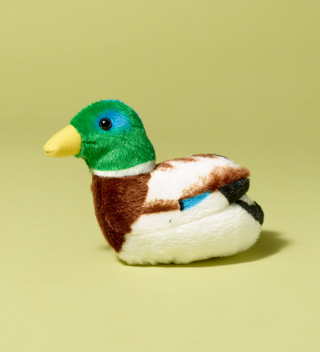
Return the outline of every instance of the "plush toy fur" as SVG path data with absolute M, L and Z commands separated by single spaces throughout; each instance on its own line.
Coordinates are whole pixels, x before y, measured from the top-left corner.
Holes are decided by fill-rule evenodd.
M 82 110 L 72 119 L 70 123 L 78 131 L 81 136 L 85 136 L 82 140 L 82 146 L 81 150 L 76 156 L 84 159 L 90 169 L 102 171 L 113 171 L 127 169 L 143 163 L 155 160 L 155 152 L 151 143 L 147 137 L 141 120 L 136 112 L 128 106 L 118 101 L 111 100 L 107 100 L 92 104 Z M 101 118 L 107 118 L 112 120 L 113 126 L 109 131 L 102 130 L 99 126 L 99 122 Z
M 258 214 L 263 214 L 260 207 L 244 195 L 249 187 L 249 171 L 226 158 L 208 154 L 209 155 L 197 155 L 161 163 L 150 172 L 134 176 L 118 177 L 109 177 L 93 176 L 92 189 L 97 217 L 101 228 L 107 240 L 121 259 L 131 264 L 179 263 L 185 263 L 217 256 L 231 255 L 249 248 L 257 239 L 260 232 L 262 219 L 252 215 L 251 207 Z M 247 209 L 236 202 L 246 203 Z
M 186 264 L 193 261 L 207 259 L 213 257 L 217 257 L 228 256 L 248 249 L 256 242 L 260 234 L 261 226 L 247 211 L 237 204 L 230 205 L 221 211 L 207 216 L 208 208 L 219 198 L 219 194 L 212 194 L 200 204 L 198 209 L 190 210 L 190 212 L 170 212 L 161 214 L 161 218 L 151 215 L 143 225 L 150 224 L 149 228 L 150 232 L 144 232 L 138 230 L 144 221 L 142 218 L 133 228 L 132 233 L 127 235 L 121 251 L 117 253 L 119 258 L 131 264 L 145 264 L 168 263 Z M 163 230 L 159 230 L 160 225 L 166 223 L 176 223 L 178 225 L 167 227 Z M 242 197 L 245 202 L 250 201 L 246 197 Z
M 84 159 L 93 173 L 92 188 L 96 217 L 103 234 L 120 259 L 130 264 L 187 263 L 212 257 L 231 255 L 246 250 L 255 243 L 259 236 L 264 215 L 260 206 L 248 198 L 246 194 L 249 188 L 249 170 L 220 155 L 210 154 L 203 154 L 170 160 L 156 165 L 154 150 L 144 130 L 141 120 L 133 110 L 124 104 L 117 101 L 101 101 L 85 108 L 71 120 L 71 124 L 49 140 L 44 149 L 49 156 L 64 156 L 73 154 Z M 106 119 L 111 127 L 104 131 L 101 126 L 101 119 Z

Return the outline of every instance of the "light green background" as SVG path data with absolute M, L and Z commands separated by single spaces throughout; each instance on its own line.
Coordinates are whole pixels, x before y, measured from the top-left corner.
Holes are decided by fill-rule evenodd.
M 167 351 L 253 351 L 318 351 L 320 347 L 319 326 L 319 263 L 319 173 L 320 2 L 307 0 L 293 1 L 230 1 L 138 1 L 2 0 L 0 4 L 1 137 L 0 350 L 5 352 L 106 351 Z M 267 214 L 261 238 L 251 250 L 228 258 L 214 259 L 183 266 L 173 265 L 133 267 L 122 264 L 106 246 L 95 219 L 89 187 L 91 180 L 84 162 L 74 158 L 52 159 L 44 155 L 42 148 L 47 139 L 66 125 L 79 110 L 91 102 L 110 98 L 124 101 L 139 113 L 156 148 L 158 161 L 198 153 L 218 153 L 227 156 L 252 170 L 250 196 L 261 204 Z

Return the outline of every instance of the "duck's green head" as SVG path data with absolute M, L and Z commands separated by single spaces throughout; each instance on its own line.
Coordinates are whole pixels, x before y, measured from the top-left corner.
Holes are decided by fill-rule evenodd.
M 128 106 L 119 101 L 113 100 L 107 100 L 94 103 L 81 110 L 71 121 L 69 125 L 52 137 L 43 148 L 48 156 L 59 157 L 72 155 L 83 158 L 86 162 L 89 168 L 98 171 L 117 171 L 126 169 L 155 160 L 155 154 L 154 149 L 145 132 L 143 124 L 136 112 Z

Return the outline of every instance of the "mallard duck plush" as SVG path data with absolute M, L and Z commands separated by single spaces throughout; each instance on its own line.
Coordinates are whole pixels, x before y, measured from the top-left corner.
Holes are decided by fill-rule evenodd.
M 135 111 L 120 101 L 108 100 L 94 103 L 83 109 L 71 120 L 70 124 L 55 135 L 45 144 L 44 150 L 47 155 L 54 157 L 61 157 L 73 155 L 84 159 L 92 173 L 92 190 L 96 217 L 103 234 L 120 259 L 130 264 L 144 264 L 171 263 L 184 264 L 213 257 L 228 256 L 248 249 L 255 243 L 259 236 L 264 216 L 262 209 L 258 204 L 250 200 L 246 194 L 249 188 L 249 170 L 220 155 L 214 154 L 202 154 L 155 163 L 155 151 L 147 136 L 141 120 Z

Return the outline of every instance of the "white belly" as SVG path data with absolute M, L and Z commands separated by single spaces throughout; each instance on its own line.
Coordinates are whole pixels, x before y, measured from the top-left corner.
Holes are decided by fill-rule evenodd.
M 207 199 L 193 208 L 183 211 L 174 211 L 158 214 L 145 214 L 132 227 L 132 233 L 126 235 L 126 240 L 118 257 L 129 264 L 145 264 L 168 263 L 186 264 L 193 261 L 202 260 L 214 257 L 228 256 L 245 250 L 251 247 L 259 237 L 261 226 L 255 219 L 242 208 L 236 204 L 228 205 L 221 210 L 214 213 L 212 207 L 205 207 Z M 224 200 L 219 198 L 221 202 Z

